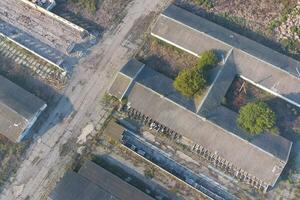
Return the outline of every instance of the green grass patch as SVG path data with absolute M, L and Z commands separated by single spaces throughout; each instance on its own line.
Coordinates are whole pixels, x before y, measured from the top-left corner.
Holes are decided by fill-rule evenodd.
M 79 4 L 83 6 L 83 7 L 87 9 L 91 12 L 93 13 L 97 11 L 98 7 L 97 8 L 98 4 L 98 0 L 68 0 L 71 1 L 73 3 Z

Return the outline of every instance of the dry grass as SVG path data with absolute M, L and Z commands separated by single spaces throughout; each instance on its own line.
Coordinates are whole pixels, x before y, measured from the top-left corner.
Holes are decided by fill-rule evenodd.
M 0 190 L 1 192 L 1 187 L 16 171 L 22 159 L 22 157 L 28 145 L 28 143 L 24 142 L 16 144 L 15 144 L 11 142 L 7 139 L 2 136 L 0 136 Z
M 86 19 L 90 20 L 103 27 L 104 28 L 108 28 L 112 25 L 120 20 L 124 14 L 125 10 L 125 7 L 132 1 L 130 0 L 100 0 L 102 1 L 98 1 L 97 8 L 96 12 L 92 12 L 83 5 L 77 3 L 73 3 L 71 0 L 69 3 L 63 3 L 58 5 L 62 8 L 72 12 Z
M 190 68 L 196 65 L 198 59 L 194 56 L 183 51 L 175 47 L 161 41 L 152 37 L 148 37 L 141 51 L 137 56 L 143 63 L 157 71 L 162 73 L 171 78 L 175 78 L 179 71 L 185 68 Z

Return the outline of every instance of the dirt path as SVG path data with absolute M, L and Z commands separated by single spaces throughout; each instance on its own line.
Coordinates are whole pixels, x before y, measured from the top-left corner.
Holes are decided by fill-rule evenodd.
M 87 123 L 92 123 L 96 126 L 98 122 L 103 122 L 107 113 L 101 105 L 100 101 L 116 72 L 135 52 L 139 48 L 135 42 L 140 40 L 127 38 L 134 32 L 142 33 L 147 27 L 139 26 L 143 21 L 147 19 L 146 16 L 162 10 L 169 0 L 136 0 L 127 6 L 128 11 L 122 23 L 113 32 L 109 32 L 105 34 L 102 41 L 91 50 L 91 54 L 76 67 L 73 77 L 68 87 L 65 92 L 66 97 L 61 99 L 55 109 L 49 117 L 40 131 L 42 133 L 28 151 L 27 155 L 11 184 L 7 186 L 1 194 L 0 199 L 7 200 L 36 200 L 47 199 L 49 192 L 54 186 L 59 177 L 62 176 L 68 163 L 72 158 L 69 156 L 60 157 L 59 152 L 60 146 L 70 139 L 78 136 Z M 74 112 L 57 125 L 52 125 L 68 113 Z M 66 105 L 69 100 L 72 105 Z

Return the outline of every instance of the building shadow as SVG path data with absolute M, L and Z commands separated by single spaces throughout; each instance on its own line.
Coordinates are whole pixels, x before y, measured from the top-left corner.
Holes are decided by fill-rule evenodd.
M 300 148 L 300 110 L 297 106 L 293 105 L 278 97 L 274 97 L 265 101 L 272 109 L 276 115 L 276 122 L 279 133 L 281 136 L 293 142 L 292 148 L 291 150 L 289 159 L 279 179 L 283 181 L 288 181 L 293 182 L 292 177 L 295 172 L 300 173 L 300 156 L 299 152 Z M 290 94 L 287 96 L 291 97 L 300 96 L 297 92 L 296 94 Z M 279 180 L 275 186 L 278 186 Z
M 102 26 L 73 12 L 66 9 L 66 4 L 68 3 L 64 0 L 59 0 L 61 1 L 57 1 L 57 5 L 51 11 L 57 15 L 77 25 L 86 30 L 89 34 L 85 35 L 85 39 L 83 42 L 79 43 L 74 43 L 74 47 L 72 49 L 69 53 L 69 56 L 65 58 L 63 64 L 62 64 L 67 70 L 69 75 L 71 76 L 73 71 L 73 67 L 78 63 L 81 58 L 85 57 L 91 53 L 90 48 L 98 43 L 101 39 L 105 30 Z
M 180 71 L 173 68 L 172 69 L 171 63 L 170 63 L 165 59 L 161 56 L 155 55 L 151 55 L 147 57 L 142 59 L 140 58 L 136 58 L 139 60 L 143 63 L 148 67 L 149 67 L 160 73 L 161 73 L 166 76 L 174 80 L 179 72 Z
M 140 174 L 133 169 L 126 166 L 119 161 L 115 159 L 108 155 L 102 155 L 100 156 L 96 156 L 93 158 L 93 162 L 97 163 L 99 165 L 130 184 L 151 196 L 155 199 L 166 200 L 182 200 L 182 198 L 181 198 L 164 188 L 154 181 Z
M 66 2 L 64 1 L 59 1 L 52 11 L 53 12 L 58 15 L 75 24 L 83 28 L 96 37 L 100 37 L 102 34 L 104 30 L 104 28 L 100 25 L 73 12 L 66 9 L 65 10 L 66 4 L 65 6 Z
M 36 96 L 41 99 L 47 103 L 47 107 L 41 114 L 28 133 L 24 140 L 30 140 L 38 135 L 42 135 L 50 129 L 60 123 L 71 114 L 74 110 L 73 106 L 69 99 L 60 92 L 42 81 L 31 75 L 28 71 L 24 71 L 18 74 L 0 71 L 0 74 L 32 94 Z M 61 102 L 62 100 L 64 104 L 63 109 L 59 110 L 60 114 L 56 114 L 53 118 L 53 111 L 55 110 L 59 102 Z M 49 117 L 52 117 L 52 118 L 49 122 Z M 46 126 L 45 122 L 48 123 Z

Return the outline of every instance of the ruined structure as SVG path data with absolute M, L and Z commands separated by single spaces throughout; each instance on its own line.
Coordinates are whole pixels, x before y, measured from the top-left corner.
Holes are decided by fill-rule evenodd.
M 83 43 L 88 33 L 86 30 L 76 25 L 40 6 L 28 0 L 2 0 L 0 3 L 0 35 L 6 38 L 57 67 L 64 70 L 61 66 L 65 56 L 69 54 L 77 43 Z
M 266 133 L 254 138 L 250 141 L 240 135 L 241 130 L 236 127 L 234 119 L 230 117 L 224 122 L 232 121 L 224 127 L 220 126 L 212 120 L 204 118 L 201 114 L 197 113 L 199 106 L 195 104 L 193 100 L 184 97 L 173 88 L 171 79 L 147 67 L 135 60 L 126 64 L 118 74 L 109 91 L 110 94 L 121 99 L 127 99 L 127 111 L 129 116 L 158 131 L 169 135 L 176 140 L 181 140 L 188 141 L 190 149 L 200 156 L 206 159 L 215 166 L 237 178 L 257 188 L 265 191 L 268 187 L 274 185 L 288 160 L 289 154 L 291 149 L 292 143 L 281 136 L 273 135 Z M 127 81 L 118 81 L 121 76 Z M 137 69 L 138 63 L 140 69 Z M 202 102 L 200 109 L 204 104 Z
M 118 74 L 108 93 L 120 99 L 127 99 L 127 109 L 129 116 L 145 124 L 178 140 L 183 139 L 189 143 L 191 150 L 203 157 L 219 169 L 254 187 L 264 191 L 270 186 L 274 186 L 285 166 L 288 160 L 292 145 L 290 141 L 278 135 L 266 133 L 251 137 L 236 125 L 237 114 L 221 104 L 223 98 L 235 77 L 239 76 L 249 82 L 296 106 L 300 107 L 300 62 L 283 55 L 255 42 L 202 18 L 175 6 L 171 5 L 158 19 L 151 33 L 155 37 L 179 48 L 198 57 L 202 52 L 213 49 L 223 58 L 220 64 L 220 69 L 202 101 L 198 104 L 191 100 L 184 97 L 175 90 L 172 85 L 172 80 L 136 61 L 129 61 Z
M 0 76 L 0 134 L 1 134 L 9 139 L 14 142 L 18 142 L 22 140 L 26 136 L 30 129 L 37 119 L 40 114 L 46 107 L 46 103 L 30 93 L 8 80 L 2 76 Z
M 94 163 L 90 161 L 86 161 L 80 169 L 78 173 L 71 171 L 66 173 L 56 186 L 50 195 L 50 199 L 55 200 L 68 200 L 66 199 L 79 200 L 118 200 L 122 199 L 127 200 L 154 200 L 154 199 L 110 172 Z

